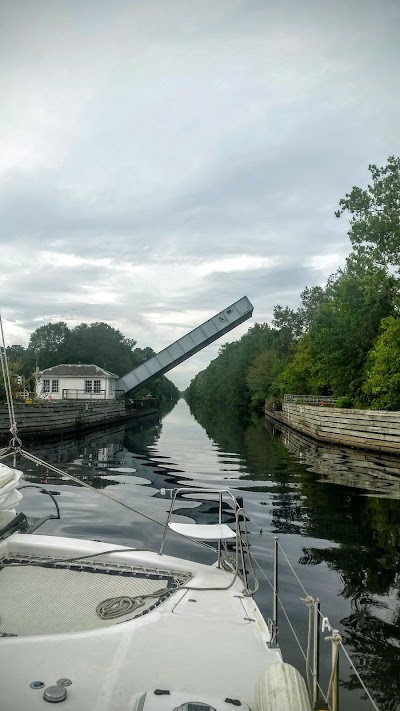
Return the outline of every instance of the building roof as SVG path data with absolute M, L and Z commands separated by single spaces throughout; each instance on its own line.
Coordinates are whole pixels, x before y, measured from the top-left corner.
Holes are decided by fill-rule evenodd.
M 118 379 L 119 376 L 93 364 L 61 364 L 43 370 L 40 375 L 44 377 L 60 376 L 65 377 L 92 377 L 94 378 L 103 377 L 111 379 Z

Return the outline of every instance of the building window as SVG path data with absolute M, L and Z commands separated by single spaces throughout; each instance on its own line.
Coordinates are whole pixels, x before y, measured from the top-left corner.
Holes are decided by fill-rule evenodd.
M 101 391 L 101 380 L 99 380 L 95 379 L 93 382 L 93 392 L 96 393 L 100 393 Z
M 44 379 L 43 382 L 43 392 L 45 393 L 49 393 L 50 391 L 50 379 Z
M 53 379 L 51 383 L 51 392 L 54 393 L 58 393 L 59 391 L 59 380 L 57 379 Z
M 85 380 L 85 393 L 91 393 L 92 391 L 92 380 Z

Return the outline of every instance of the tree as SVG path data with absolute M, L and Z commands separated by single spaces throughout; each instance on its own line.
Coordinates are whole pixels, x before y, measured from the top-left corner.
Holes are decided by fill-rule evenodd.
M 11 387 L 14 396 L 19 389 L 19 386 L 17 381 L 17 377 L 21 372 L 21 360 L 13 360 L 8 362 Z M 0 369 L 0 401 L 6 401 L 4 378 L 3 377 L 2 369 Z
M 319 381 L 327 383 L 334 395 L 346 395 L 352 398 L 362 397 L 362 386 L 365 376 L 365 368 L 369 352 L 378 336 L 381 320 L 395 312 L 396 282 L 394 278 L 388 275 L 384 268 L 370 268 L 358 274 L 343 271 L 330 286 L 330 298 L 320 309 L 309 332 L 311 356 L 315 363 Z
M 368 165 L 373 180 L 366 190 L 355 186 L 344 198 L 339 201 L 339 209 L 334 213 L 339 219 L 345 212 L 350 214 L 350 228 L 348 232 L 355 253 L 366 257 L 376 264 L 399 266 L 400 260 L 400 159 L 393 156 L 388 158 L 387 165 L 379 168 L 375 165 Z
M 317 364 L 312 352 L 312 348 L 308 334 L 305 334 L 300 340 L 297 346 L 294 356 L 283 370 L 278 379 L 276 385 L 282 397 L 285 393 L 300 394 L 325 394 L 327 387 L 320 380 L 318 373 Z
M 9 363 L 15 361 L 21 361 L 25 353 L 25 349 L 22 345 L 16 344 L 9 346 L 6 347 L 7 360 L 8 358 Z
M 82 323 L 73 329 L 68 340 L 65 363 L 78 363 L 95 364 L 119 375 L 124 375 L 132 369 L 133 351 L 136 341 L 126 337 L 117 329 L 104 322 L 97 322 L 90 324 Z
M 319 311 L 321 307 L 329 298 L 329 294 L 327 290 L 318 285 L 313 287 L 306 287 L 300 295 L 301 301 L 301 306 L 295 311 L 289 308 L 278 305 L 274 307 L 274 311 L 273 324 L 274 328 L 281 332 L 281 337 L 286 331 L 290 333 L 292 339 L 296 340 L 304 333 L 308 331 L 312 323 Z
M 274 349 L 269 349 L 263 351 L 256 356 L 247 371 L 246 378 L 246 382 L 251 394 L 251 402 L 253 406 L 258 407 L 263 404 L 268 396 L 275 395 L 274 384 L 284 365 L 285 364 Z
M 277 330 L 281 331 L 286 330 L 290 335 L 291 339 L 299 338 L 303 330 L 303 323 L 302 316 L 299 309 L 295 311 L 286 306 L 276 305 L 273 311 L 273 327 Z
M 363 387 L 364 391 L 371 399 L 373 409 L 400 410 L 400 319 L 390 316 L 382 321 L 380 334 L 370 354 L 367 369 L 367 377 Z
M 48 353 L 53 353 L 59 351 L 60 347 L 66 343 L 70 334 L 70 330 L 65 322 L 59 322 L 46 324 L 36 329 L 31 335 L 28 348 L 35 351 L 45 351 Z
M 63 362 L 67 355 L 67 348 L 71 332 L 66 323 L 62 321 L 59 322 L 46 324 L 36 329 L 31 335 L 27 351 L 24 356 L 24 360 L 25 370 L 32 370 L 37 362 L 41 370 Z

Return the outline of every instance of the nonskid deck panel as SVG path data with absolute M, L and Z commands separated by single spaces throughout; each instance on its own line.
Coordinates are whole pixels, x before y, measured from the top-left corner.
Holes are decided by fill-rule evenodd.
M 121 565 L 115 565 L 97 561 L 89 561 L 69 563 L 49 558 L 16 556 L 0 560 L 0 637 L 29 636 L 80 632 L 103 628 L 143 616 L 158 607 L 177 589 L 191 578 L 190 574 Z M 112 619 L 101 619 L 96 612 L 97 606 L 106 599 L 117 597 L 137 597 L 155 593 L 161 589 L 166 591 L 154 597 L 146 598 L 141 606 L 125 615 Z

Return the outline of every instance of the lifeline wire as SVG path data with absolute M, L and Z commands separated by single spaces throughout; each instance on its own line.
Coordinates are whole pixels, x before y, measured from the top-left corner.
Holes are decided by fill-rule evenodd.
M 364 683 L 357 669 L 343 644 L 340 641 L 340 646 L 344 653 L 359 682 L 371 703 L 375 711 L 380 711 L 379 707 L 378 707 Z M 279 541 L 278 540 L 278 545 L 286 560 L 294 576 L 308 599 L 310 597 L 301 580 L 294 569 Z M 283 604 L 278 595 L 278 600 L 293 633 L 300 648 L 304 658 L 306 661 L 306 657 L 295 632 L 290 622 Z M 266 575 L 256 559 L 254 559 L 262 574 L 272 589 L 273 589 L 273 585 Z M 322 620 L 324 619 L 323 613 L 318 609 L 318 613 Z M 326 698 L 321 688 L 318 683 L 319 688 L 325 700 L 328 703 Z
M 294 628 L 290 620 L 283 603 L 277 594 L 277 598 L 290 628 L 299 648 L 302 655 L 307 665 L 307 657 L 301 645 L 300 641 Z M 261 573 L 270 586 L 273 591 L 274 587 L 269 579 L 256 559 L 254 557 L 254 561 L 261 572 Z M 317 685 L 320 692 L 324 700 L 327 704 L 330 710 L 330 707 L 326 696 L 318 681 L 317 680 Z M 311 673 L 313 671 L 310 669 Z
M 351 667 L 355 673 L 358 680 L 375 710 L 376 711 L 380 711 L 380 710 L 364 683 L 359 673 L 347 651 L 345 647 L 341 641 L 340 646 L 344 653 Z M 318 614 L 323 619 L 325 618 L 319 609 Z

